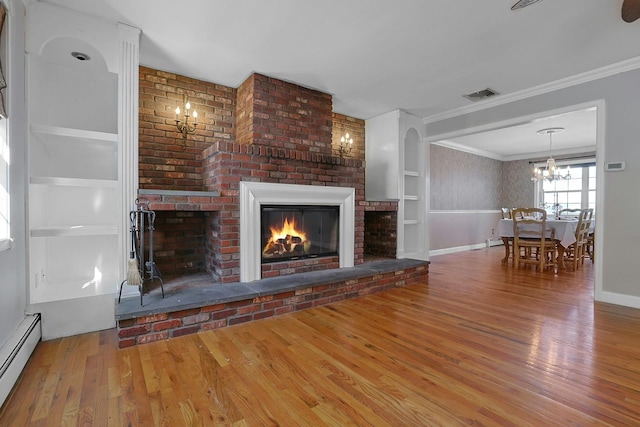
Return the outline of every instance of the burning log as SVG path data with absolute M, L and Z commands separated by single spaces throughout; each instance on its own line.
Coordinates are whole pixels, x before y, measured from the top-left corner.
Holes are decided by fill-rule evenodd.
M 289 254 L 298 256 L 303 255 L 307 252 L 311 242 L 307 241 L 304 233 L 295 230 L 293 220 L 291 223 L 286 219 L 282 230 L 276 230 L 271 228 L 272 233 L 271 237 L 263 249 L 263 256 L 269 258 L 279 256 L 283 256 Z

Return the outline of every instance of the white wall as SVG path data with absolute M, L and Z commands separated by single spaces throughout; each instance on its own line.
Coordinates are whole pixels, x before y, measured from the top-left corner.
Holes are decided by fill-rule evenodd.
M 637 249 L 636 243 L 640 237 L 640 228 L 637 224 L 637 214 L 640 210 L 640 193 L 636 190 L 640 179 L 640 119 L 640 70 L 632 70 L 585 83 L 451 118 L 429 123 L 426 127 L 428 137 L 550 111 L 586 103 L 598 104 L 598 148 L 597 152 L 598 194 L 596 241 L 597 255 L 596 299 L 640 308 L 640 288 L 638 284 L 636 267 L 640 262 L 640 253 Z M 603 165 L 605 161 L 626 161 L 626 170 L 621 172 L 604 172 Z
M 20 0 L 11 0 L 7 6 L 9 10 L 5 25 L 9 38 L 9 68 L 3 64 L 3 69 L 8 82 L 6 105 L 9 117 L 10 161 L 11 235 L 14 241 L 13 249 L 0 252 L 0 347 L 15 332 L 18 325 L 24 318 L 26 303 L 26 251 L 25 247 L 26 235 L 25 214 L 26 124 L 24 81 L 24 6 Z
M 400 152 L 400 111 L 397 110 L 366 120 L 365 129 L 366 148 L 365 153 L 367 169 L 365 169 L 366 178 L 365 197 L 367 201 L 399 200 L 399 190 L 400 164 L 399 160 Z

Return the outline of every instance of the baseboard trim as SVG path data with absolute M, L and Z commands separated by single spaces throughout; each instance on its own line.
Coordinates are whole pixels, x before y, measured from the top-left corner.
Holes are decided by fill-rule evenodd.
M 455 247 L 433 250 L 429 252 L 430 257 L 435 256 L 449 254 L 459 252 L 474 250 L 479 249 L 486 248 L 486 243 L 480 243 L 482 244 L 467 245 Z
M 40 314 L 28 314 L 20 324 L 14 333 L 0 349 L 0 361 L 2 364 L 0 367 L 0 405 L 2 405 L 11 392 L 20 375 L 41 337 L 40 318 Z
M 603 291 L 603 292 L 596 294 L 595 300 L 598 302 L 608 303 L 623 306 L 640 309 L 640 297 L 623 294 L 607 291 Z
M 455 247 L 433 250 L 429 252 L 429 256 L 435 256 L 448 254 L 466 251 L 489 248 L 495 246 L 503 245 L 502 240 L 487 239 L 486 243 L 480 243 L 471 245 L 467 245 Z

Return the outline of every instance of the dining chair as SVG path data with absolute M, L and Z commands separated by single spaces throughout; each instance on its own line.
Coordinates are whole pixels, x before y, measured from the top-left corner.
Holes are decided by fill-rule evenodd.
M 508 259 L 513 259 L 513 237 L 504 237 L 503 240 L 506 246 L 507 246 L 506 251 L 507 256 L 503 259 L 503 263 L 508 262 Z M 502 219 L 512 219 L 512 214 L 513 208 L 502 207 L 501 210 L 502 215 Z
M 559 217 L 564 218 L 569 217 L 573 217 L 577 218 L 581 215 L 582 209 L 570 209 L 566 208 L 559 211 Z
M 584 258 L 589 255 L 589 248 L 588 248 L 591 223 L 593 215 L 593 209 L 582 209 L 578 217 L 578 224 L 576 228 L 575 235 L 576 241 L 565 250 L 565 262 L 570 261 L 574 271 L 581 265 L 584 263 Z
M 594 232 L 590 232 L 588 236 L 587 242 L 585 246 L 585 250 L 587 255 L 590 259 L 593 264 L 594 260 L 595 240 Z
M 513 248 L 514 266 L 518 267 L 522 264 L 528 264 L 537 265 L 540 271 L 545 268 L 555 266 L 557 244 L 555 238 L 555 230 L 547 227 L 546 223 L 547 219 L 547 213 L 544 209 L 536 208 L 516 208 L 512 211 L 513 229 Z

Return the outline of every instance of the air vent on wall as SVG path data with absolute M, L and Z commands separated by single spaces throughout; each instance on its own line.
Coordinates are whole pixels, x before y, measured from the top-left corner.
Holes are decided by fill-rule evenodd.
M 486 88 L 486 89 L 472 93 L 464 95 L 462 96 L 470 100 L 475 102 L 476 101 L 483 100 L 485 99 L 499 94 L 499 93 L 489 88 Z

